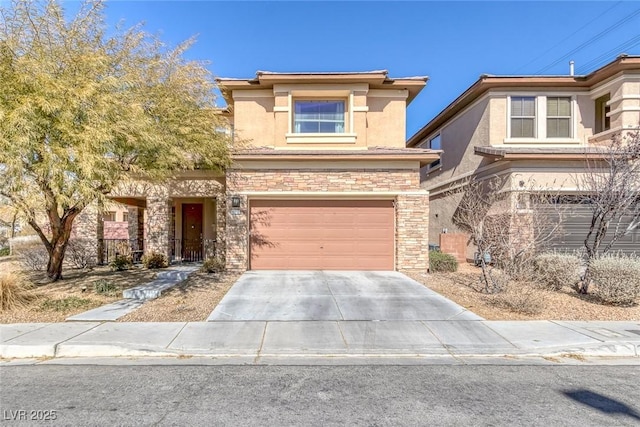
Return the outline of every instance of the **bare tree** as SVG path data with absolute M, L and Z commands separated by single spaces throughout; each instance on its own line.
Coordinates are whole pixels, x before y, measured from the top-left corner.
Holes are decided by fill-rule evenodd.
M 518 278 L 531 263 L 533 256 L 543 250 L 558 230 L 561 224 L 559 206 L 553 202 L 555 198 L 551 192 L 542 188 L 536 188 L 532 185 L 521 185 L 517 191 L 511 191 L 507 179 L 494 176 L 484 180 L 472 178 L 458 191 L 462 193 L 461 199 L 453 218 L 455 224 L 470 234 L 470 241 L 477 247 L 478 261 L 482 270 L 481 280 L 484 293 L 500 293 L 509 278 Z M 499 268 L 498 274 L 491 264 Z
M 578 289 L 580 293 L 586 294 L 591 283 L 590 270 L 591 261 L 609 252 L 621 238 L 629 234 L 640 226 L 640 133 L 637 131 L 623 136 L 614 136 L 610 142 L 604 146 L 596 160 L 587 160 L 586 172 L 579 178 L 577 185 L 583 198 L 582 202 L 590 207 L 592 212 L 590 225 L 583 243 L 586 250 L 587 264 L 585 273 Z

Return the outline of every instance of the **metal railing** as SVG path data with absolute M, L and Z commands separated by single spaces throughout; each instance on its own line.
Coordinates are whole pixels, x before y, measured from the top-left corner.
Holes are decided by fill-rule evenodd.
M 216 255 L 216 239 L 170 239 L 169 243 L 170 253 L 172 262 L 201 262 Z M 134 264 L 140 263 L 144 250 L 144 243 L 142 240 L 136 241 L 132 241 L 125 239 L 99 239 L 98 244 L 99 258 L 98 262 L 102 265 L 107 265 L 115 259 L 119 255 L 130 255 Z
M 131 241 L 127 239 L 98 239 L 98 263 L 102 265 L 106 265 L 113 261 L 119 255 L 130 255 L 134 264 L 140 263 L 143 252 L 143 246 L 144 244 L 142 240 L 135 241 Z
M 216 239 L 172 239 L 170 244 L 171 250 L 171 257 L 172 261 L 185 262 L 201 262 L 209 258 L 215 257 L 216 253 Z

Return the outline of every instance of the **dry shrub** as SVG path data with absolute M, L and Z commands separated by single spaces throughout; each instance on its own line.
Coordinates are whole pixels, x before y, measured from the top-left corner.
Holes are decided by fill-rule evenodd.
M 542 296 L 540 290 L 520 282 L 510 282 L 504 291 L 493 296 L 491 300 L 491 304 L 508 310 L 517 313 L 528 315 L 536 315 L 540 313 L 546 305 Z
M 147 254 L 143 255 L 142 260 L 141 260 L 145 268 L 150 269 L 157 269 L 169 267 L 169 263 L 167 255 L 157 252 L 152 252 Z
M 538 255 L 534 260 L 535 276 L 530 279 L 537 280 L 544 287 L 551 290 L 559 290 L 564 286 L 574 286 L 580 278 L 581 260 L 575 255 L 555 253 L 545 253 Z
M 591 278 L 595 287 L 592 293 L 608 303 L 616 305 L 632 305 L 640 296 L 640 259 L 636 257 L 610 254 L 594 260 L 590 262 Z
M 201 272 L 212 273 L 217 273 L 225 271 L 225 262 L 219 258 L 212 257 L 205 260 L 201 268 Z
M 65 261 L 75 268 L 82 269 L 90 268 L 95 266 L 96 262 L 95 256 L 96 252 L 96 241 L 84 238 L 77 238 L 69 241 L 65 255 Z
M 13 253 L 17 255 L 20 262 L 25 268 L 35 271 L 41 271 L 45 269 L 48 263 L 49 255 L 41 241 L 32 241 L 30 242 L 26 242 L 22 244 L 13 246 Z
M 1 311 L 10 310 L 14 308 L 21 307 L 26 305 L 35 298 L 35 294 L 30 290 L 28 285 L 22 276 L 14 273 L 2 273 L 0 276 L 0 307 Z

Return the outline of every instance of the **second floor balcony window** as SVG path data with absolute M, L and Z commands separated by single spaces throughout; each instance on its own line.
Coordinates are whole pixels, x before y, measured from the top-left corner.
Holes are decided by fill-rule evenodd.
M 293 119 L 294 123 L 294 133 L 345 133 L 345 102 L 340 100 L 297 100 L 295 103 L 294 115 Z

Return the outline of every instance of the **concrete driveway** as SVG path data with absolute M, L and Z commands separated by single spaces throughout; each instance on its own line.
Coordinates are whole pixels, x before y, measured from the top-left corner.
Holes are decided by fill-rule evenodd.
M 385 321 L 400 320 L 404 321 L 421 320 L 483 320 L 480 317 L 398 272 L 316 271 L 249 271 L 242 275 L 210 315 L 207 321 L 367 321 L 376 320 Z

